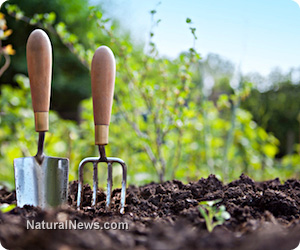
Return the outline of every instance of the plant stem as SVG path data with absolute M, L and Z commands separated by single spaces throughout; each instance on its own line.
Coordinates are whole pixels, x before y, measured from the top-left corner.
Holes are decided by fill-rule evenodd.
M 226 144 L 224 150 L 223 168 L 222 170 L 223 174 L 224 181 L 228 181 L 229 173 L 229 151 L 231 146 L 232 146 L 234 134 L 236 118 L 236 112 L 240 102 L 239 98 L 235 104 L 233 101 L 231 108 L 231 126 L 226 139 Z

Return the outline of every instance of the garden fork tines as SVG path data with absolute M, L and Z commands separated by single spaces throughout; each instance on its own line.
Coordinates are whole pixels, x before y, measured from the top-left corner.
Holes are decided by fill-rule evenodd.
M 115 71 L 115 60 L 112 52 L 107 46 L 100 46 L 95 53 L 92 62 L 91 71 L 92 89 L 93 105 L 95 129 L 95 144 L 98 145 L 100 157 L 94 157 L 84 158 L 79 165 L 79 178 L 78 189 L 77 206 L 79 210 L 81 207 L 83 191 L 83 170 L 86 163 L 93 163 L 93 189 L 92 206 L 95 206 L 97 202 L 98 174 L 98 163 L 102 162 L 106 162 L 108 166 L 107 191 L 106 208 L 109 209 L 111 203 L 112 185 L 112 167 L 113 163 L 119 163 L 121 166 L 123 171 L 122 176 L 121 203 L 120 213 L 124 213 L 125 211 L 126 188 L 127 168 L 125 162 L 118 158 L 110 157 L 106 157 L 105 147 L 108 143 L 108 136 L 114 89 Z

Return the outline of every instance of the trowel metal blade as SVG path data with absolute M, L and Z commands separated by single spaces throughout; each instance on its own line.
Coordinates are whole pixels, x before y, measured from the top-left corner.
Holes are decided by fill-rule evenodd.
M 34 157 L 15 158 L 14 161 L 15 185 L 16 190 L 17 206 L 22 207 L 28 205 L 38 206 L 42 208 L 55 207 L 64 203 L 67 202 L 68 178 L 69 160 L 65 158 L 60 158 L 44 156 L 42 164 L 39 164 Z

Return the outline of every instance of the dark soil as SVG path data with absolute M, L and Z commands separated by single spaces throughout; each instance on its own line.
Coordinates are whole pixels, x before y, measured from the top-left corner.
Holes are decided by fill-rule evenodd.
M 62 250 L 75 249 L 181 249 L 238 249 L 246 250 L 261 249 L 265 250 L 284 249 L 294 249 L 300 242 L 300 180 L 289 180 L 281 184 L 279 179 L 258 183 L 243 174 L 239 179 L 224 186 L 215 176 L 211 175 L 207 178 L 185 185 L 178 180 L 168 181 L 162 184 L 152 183 L 141 187 L 129 186 L 127 192 L 127 206 L 125 215 L 119 215 L 120 189 L 113 190 L 112 208 L 110 212 L 105 211 L 105 194 L 99 189 L 98 194 L 98 202 L 96 208 L 91 208 L 91 188 L 85 185 L 83 209 L 76 211 L 77 182 L 70 183 L 69 198 L 69 204 L 56 210 L 43 211 L 34 207 L 15 208 L 9 212 L 0 214 L 0 239 L 4 247 L 11 249 L 58 249 Z M 128 222 L 129 230 L 64 230 L 58 229 L 38 230 L 26 229 L 27 220 L 39 222 L 63 222 L 67 220 L 79 222 Z M 232 217 L 222 225 L 216 227 L 211 234 L 206 229 L 206 225 L 198 209 L 198 201 L 222 199 L 219 205 L 224 204 Z M 0 193 L 0 203 L 15 203 L 15 194 L 2 189 Z

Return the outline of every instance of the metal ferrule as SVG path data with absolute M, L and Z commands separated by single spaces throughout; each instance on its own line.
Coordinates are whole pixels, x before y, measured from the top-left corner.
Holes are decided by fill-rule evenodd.
M 49 130 L 49 117 L 48 112 L 34 112 L 35 122 L 35 128 L 36 132 L 44 132 Z
M 108 143 L 109 127 L 108 125 L 95 125 L 95 145 L 107 145 Z

